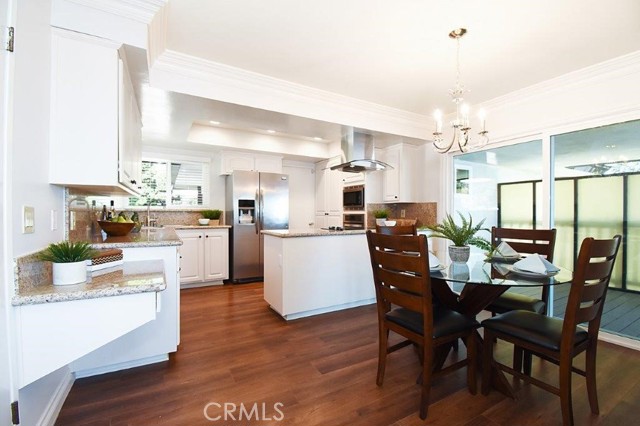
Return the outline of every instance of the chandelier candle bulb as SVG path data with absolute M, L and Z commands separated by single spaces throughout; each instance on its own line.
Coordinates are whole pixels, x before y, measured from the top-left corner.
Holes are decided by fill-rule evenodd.
M 486 131 L 486 112 L 484 109 L 480 109 L 478 113 L 478 115 L 480 122 L 481 127 L 481 131 Z
M 441 110 L 437 109 L 434 113 L 434 117 L 436 125 L 436 133 L 441 133 L 442 131 L 442 114 Z

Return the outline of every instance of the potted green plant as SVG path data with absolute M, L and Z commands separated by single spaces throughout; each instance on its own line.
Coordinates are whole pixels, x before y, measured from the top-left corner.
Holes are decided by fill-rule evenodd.
M 53 282 L 54 285 L 64 285 L 81 283 L 86 281 L 86 260 L 90 259 L 96 254 L 96 250 L 92 249 L 89 243 L 83 242 L 79 242 L 61 241 L 63 242 L 51 244 L 44 250 L 37 255 L 39 260 L 52 262 Z
M 379 210 L 374 210 L 373 214 L 376 219 L 376 224 L 380 226 L 384 226 L 386 224 L 384 223 L 389 216 L 389 211 L 386 209 L 381 209 Z
M 212 209 L 214 210 L 203 210 L 201 213 L 203 217 L 206 221 L 206 223 L 205 223 L 201 220 L 200 219 L 200 224 L 208 224 L 215 226 L 219 225 L 221 214 L 222 216 L 222 211 L 217 209 Z
M 490 231 L 482 226 L 484 223 L 485 219 L 481 220 L 477 225 L 473 225 L 473 220 L 470 214 L 468 219 L 459 212 L 457 212 L 461 220 L 461 225 L 456 224 L 453 218 L 450 214 L 446 215 L 442 223 L 426 227 L 433 232 L 428 237 L 437 238 L 442 238 L 450 240 L 453 244 L 449 248 L 449 256 L 453 262 L 467 262 L 470 254 L 470 245 L 475 246 L 487 251 L 491 251 L 491 245 L 489 241 L 481 237 L 475 235 L 480 231 Z

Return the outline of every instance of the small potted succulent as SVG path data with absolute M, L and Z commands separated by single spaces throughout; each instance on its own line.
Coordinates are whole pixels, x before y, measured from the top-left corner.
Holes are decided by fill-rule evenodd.
M 201 213 L 204 219 L 199 219 L 199 223 L 202 225 L 206 225 L 209 224 L 215 226 L 219 225 L 221 214 L 222 216 L 222 211 L 217 209 L 211 210 L 203 210 Z
M 59 243 L 51 244 L 44 250 L 38 254 L 38 259 L 42 261 L 52 261 L 53 285 L 63 285 L 76 284 L 85 282 L 87 277 L 86 260 L 90 259 L 96 254 L 95 250 L 91 248 L 90 244 L 85 242 L 77 242 L 63 241 Z
M 453 262 L 459 262 L 464 263 L 468 261 L 470 254 L 470 245 L 478 247 L 486 251 L 491 251 L 491 243 L 484 238 L 476 236 L 476 232 L 489 230 L 481 227 L 484 223 L 485 219 L 481 220 L 478 224 L 474 226 L 472 217 L 469 215 L 468 219 L 458 211 L 461 221 L 461 225 L 456 224 L 452 216 L 448 213 L 441 224 L 425 227 L 433 232 L 429 237 L 434 238 L 442 238 L 450 240 L 453 244 L 449 249 L 449 256 Z
M 389 211 L 386 209 L 381 209 L 379 210 L 374 210 L 373 214 L 376 219 L 376 224 L 379 226 L 385 226 L 385 222 L 389 216 Z

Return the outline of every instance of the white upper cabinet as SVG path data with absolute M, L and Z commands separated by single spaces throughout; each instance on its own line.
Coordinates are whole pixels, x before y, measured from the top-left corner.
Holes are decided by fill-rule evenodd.
M 339 164 L 339 156 L 331 159 L 316 163 L 315 173 L 316 187 L 316 212 L 315 227 L 342 226 L 342 221 L 343 207 L 342 203 L 343 185 L 343 178 L 346 173 L 336 170 L 330 170 L 331 166 Z
M 282 173 L 282 157 L 278 156 L 261 154 L 256 154 L 232 151 L 223 151 L 221 154 L 221 174 L 226 175 L 230 174 L 235 170 L 256 171 L 261 172 Z
M 382 160 L 394 168 L 383 171 L 383 202 L 418 202 L 417 191 L 418 187 L 421 183 L 415 179 L 417 155 L 418 148 L 412 145 L 400 144 L 385 148 L 382 153 Z
M 118 43 L 77 33 L 55 29 L 52 34 L 52 75 L 50 143 L 50 183 L 80 188 L 98 193 L 111 194 L 135 193 L 139 190 L 141 169 L 141 123 L 140 114 L 125 63 L 120 56 Z

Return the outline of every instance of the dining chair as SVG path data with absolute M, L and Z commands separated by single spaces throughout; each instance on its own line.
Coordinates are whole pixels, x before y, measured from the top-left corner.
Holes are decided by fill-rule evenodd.
M 564 319 L 546 316 L 541 314 L 522 310 L 512 311 L 490 318 L 482 322 L 484 333 L 482 385 L 482 394 L 488 394 L 490 386 L 490 373 L 492 366 L 559 396 L 561 401 L 563 425 L 573 425 L 573 417 L 571 387 L 571 373 L 575 372 L 585 377 L 591 413 L 599 414 L 596 384 L 596 355 L 598 335 L 606 294 L 621 240 L 620 234 L 612 239 L 598 240 L 591 238 L 584 239 L 581 246 L 568 298 Z M 523 373 L 493 360 L 493 349 L 494 339 L 501 339 L 547 360 L 559 365 L 559 388 Z M 584 370 L 573 366 L 573 358 L 586 350 Z M 586 329 L 578 324 L 587 323 Z
M 525 229 L 492 227 L 491 232 L 491 242 L 492 246 L 497 247 L 501 242 L 505 242 L 520 254 L 538 254 L 546 258 L 549 262 L 553 262 L 556 233 L 556 229 Z M 549 302 L 549 286 L 543 286 L 542 289 L 541 299 L 508 291 L 501 295 L 485 309 L 489 311 L 494 315 L 514 310 L 525 310 L 540 313 L 545 313 Z
M 418 345 L 422 365 L 421 380 L 420 418 L 425 419 L 427 415 L 432 377 L 467 366 L 467 387 L 472 394 L 476 394 L 476 351 L 475 332 L 479 322 L 440 305 L 432 305 L 431 283 L 429 272 L 427 241 L 425 236 L 406 236 L 388 235 L 366 231 L 376 294 L 379 340 L 378 368 L 376 382 L 378 386 L 382 386 L 388 354 L 412 344 Z M 467 357 L 443 369 L 433 373 L 434 353 L 436 348 L 451 344 L 459 338 L 466 338 Z M 388 342 L 390 330 L 407 339 L 389 347 Z
M 415 224 L 411 225 L 404 225 L 386 226 L 376 225 L 376 233 L 379 233 L 387 235 L 413 235 L 413 236 L 417 235 L 417 228 Z

